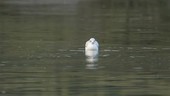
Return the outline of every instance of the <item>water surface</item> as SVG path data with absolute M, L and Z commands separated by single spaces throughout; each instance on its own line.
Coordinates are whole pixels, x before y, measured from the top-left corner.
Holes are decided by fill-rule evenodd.
M 0 3 L 0 60 L 0 94 L 4 96 L 84 96 L 162 96 L 169 96 L 170 85 L 169 81 L 170 77 L 170 57 L 169 53 L 170 51 L 169 38 L 170 34 L 169 23 L 169 0 L 157 0 L 153 1 L 141 0 L 137 1 L 133 0 L 126 1 L 122 0 L 108 0 L 104 1 L 100 0 L 74 0 L 74 2 L 67 2 L 49 0 L 48 3 L 43 0 L 37 0 L 37 2 L 30 0 L 24 0 L 21 2 L 18 0 L 2 0 Z M 97 39 L 100 45 L 99 55 L 96 61 L 91 62 L 87 61 L 84 50 L 84 44 L 91 36 Z

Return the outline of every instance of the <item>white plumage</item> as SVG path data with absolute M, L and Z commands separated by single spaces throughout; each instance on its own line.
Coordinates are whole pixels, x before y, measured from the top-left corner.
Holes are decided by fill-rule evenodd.
M 85 45 L 85 55 L 89 57 L 96 57 L 98 55 L 99 45 L 97 41 L 93 38 L 89 38 L 91 39 L 87 41 Z
M 99 44 L 98 43 L 94 38 L 92 38 L 86 42 L 85 46 L 85 50 L 97 50 L 98 51 Z

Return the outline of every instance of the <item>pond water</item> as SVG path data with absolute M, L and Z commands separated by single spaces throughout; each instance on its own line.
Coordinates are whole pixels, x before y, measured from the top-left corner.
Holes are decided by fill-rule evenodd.
M 169 28 L 170 22 L 169 6 L 170 2 L 167 0 L 116 0 L 73 0 L 73 2 L 58 0 L 59 1 L 49 0 L 49 2 L 42 0 L 37 0 L 36 2 L 33 0 L 1 0 L 0 3 L 0 79 L 0 95 L 5 96 L 170 96 L 170 47 Z M 85 42 L 93 36 L 99 42 L 100 46 L 98 58 L 93 60 L 86 58 L 84 50 Z

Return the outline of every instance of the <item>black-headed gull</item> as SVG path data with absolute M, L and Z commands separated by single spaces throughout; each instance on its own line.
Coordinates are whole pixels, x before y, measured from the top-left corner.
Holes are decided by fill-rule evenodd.
M 96 57 L 98 55 L 99 45 L 97 41 L 93 38 L 89 38 L 91 39 L 87 41 L 85 45 L 85 55 L 89 57 Z

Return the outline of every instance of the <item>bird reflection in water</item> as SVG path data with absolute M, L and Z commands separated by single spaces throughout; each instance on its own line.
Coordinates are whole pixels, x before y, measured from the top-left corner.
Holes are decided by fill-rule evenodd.
M 86 63 L 87 61 L 86 68 L 89 69 L 97 69 L 97 68 L 98 63 L 97 65 L 98 60 L 98 54 L 95 54 L 97 53 L 90 51 L 92 52 L 88 51 L 87 51 L 85 52 L 86 56 Z M 87 53 L 88 54 L 90 53 L 91 55 L 90 57 L 89 55 L 87 57 Z M 93 53 L 93 57 L 92 55 Z

